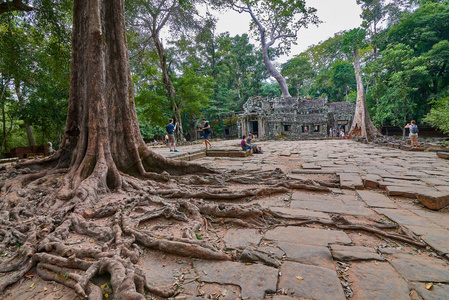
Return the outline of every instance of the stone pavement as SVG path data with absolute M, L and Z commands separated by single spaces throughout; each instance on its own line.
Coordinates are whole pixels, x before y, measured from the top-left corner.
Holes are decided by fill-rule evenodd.
M 147 252 L 148 276 L 153 280 L 151 284 L 170 286 L 174 281 L 183 283 L 184 292 L 176 299 L 203 299 L 207 296 L 223 299 L 342 299 L 349 297 L 354 299 L 449 299 L 449 209 L 431 210 L 422 205 L 427 201 L 443 206 L 449 194 L 449 162 L 438 158 L 434 152 L 412 152 L 343 140 L 323 140 L 319 141 L 273 141 L 256 143 L 263 148 L 264 154 L 241 158 L 224 158 L 204 157 L 194 161 L 221 170 L 269 171 L 279 168 L 292 178 L 320 179 L 338 177 L 341 187 L 332 189 L 332 193 L 320 194 L 298 190 L 286 195 L 278 195 L 255 200 L 263 206 L 286 215 L 315 217 L 328 220 L 337 213 L 354 223 L 369 223 L 398 224 L 400 228 L 389 232 L 414 236 L 426 244 L 427 248 L 419 248 L 364 231 L 344 230 L 313 224 L 298 226 L 277 227 L 264 232 L 253 229 L 239 229 L 217 230 L 217 237 L 223 241 L 226 249 L 249 249 L 270 257 L 279 264 L 271 266 L 260 264 L 246 264 L 238 262 L 214 262 L 189 259 L 182 260 L 152 251 Z M 237 148 L 239 140 L 212 142 L 214 148 Z M 177 147 L 182 152 L 199 150 L 205 146 L 199 145 Z M 160 147 L 152 149 L 165 156 L 171 155 L 167 148 Z M 157 268 L 157 275 L 150 270 Z

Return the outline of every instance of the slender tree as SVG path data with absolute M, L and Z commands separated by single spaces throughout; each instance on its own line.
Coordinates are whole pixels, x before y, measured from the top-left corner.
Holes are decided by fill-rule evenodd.
M 285 79 L 272 63 L 269 54 L 269 50 L 278 42 L 278 50 L 287 53 L 292 43 L 296 43 L 297 35 L 299 29 L 306 27 L 310 24 L 320 24 L 314 8 L 306 7 L 306 1 L 302 0 L 289 0 L 285 1 L 277 0 L 265 0 L 261 1 L 251 0 L 221 0 L 217 1 L 212 1 L 218 6 L 225 5 L 240 13 L 248 13 L 252 20 L 251 29 L 257 33 L 256 35 L 261 44 L 264 65 L 270 73 L 277 81 L 281 89 L 282 97 L 291 97 Z
M 380 134 L 372 122 L 367 109 L 365 93 L 361 71 L 359 49 L 364 46 L 366 33 L 365 29 L 357 28 L 348 32 L 344 37 L 343 43 L 346 51 L 351 51 L 354 56 L 354 68 L 357 86 L 357 95 L 356 108 L 352 124 L 349 133 L 350 136 L 361 137 L 372 141 L 374 137 L 380 135 Z

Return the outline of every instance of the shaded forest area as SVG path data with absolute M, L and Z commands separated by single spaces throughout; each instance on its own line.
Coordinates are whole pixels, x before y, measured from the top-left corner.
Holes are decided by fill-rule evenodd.
M 126 4 L 126 23 L 131 72 L 135 92 L 136 106 L 141 132 L 145 140 L 151 140 L 165 134 L 164 126 L 170 117 L 180 120 L 182 137 L 195 138 L 199 119 L 206 116 L 218 137 L 225 127 L 235 121 L 233 114 L 241 110 L 242 105 L 251 96 L 281 96 L 281 89 L 265 67 L 262 48 L 253 38 L 259 35 L 248 27 L 248 34 L 232 36 L 227 32 L 216 32 L 216 16 L 200 14 L 198 1 L 134 1 Z M 372 1 L 357 0 L 363 9 L 361 30 L 365 31 L 365 40 L 360 52 L 363 79 L 369 113 L 376 126 L 397 126 L 403 128 L 411 118 L 439 128 L 444 132 L 449 132 L 449 91 L 448 87 L 449 31 L 449 1 L 396 1 L 392 4 L 382 0 Z M 23 1 L 38 10 L 9 11 L 0 15 L 0 58 L 1 152 L 16 147 L 51 142 L 57 148 L 63 137 L 68 106 L 72 18 L 73 10 L 71 1 Z M 352 54 L 344 49 L 343 39 L 350 31 L 339 33 L 299 54 L 290 53 L 291 58 L 285 64 L 274 64 L 287 81 L 289 92 L 292 96 L 311 97 L 329 96 L 329 101 L 356 101 L 357 96 Z M 280 55 L 288 53 L 289 45 L 280 43 L 267 50 L 270 58 L 274 63 Z M 226 7 L 226 1 L 209 1 L 215 8 Z M 46 9 L 49 2 L 53 9 Z

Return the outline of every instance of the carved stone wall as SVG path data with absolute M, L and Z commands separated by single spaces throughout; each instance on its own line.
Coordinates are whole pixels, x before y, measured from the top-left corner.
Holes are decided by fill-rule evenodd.
M 335 102 L 329 103 L 327 97 L 310 99 L 292 98 L 275 98 L 271 99 L 259 96 L 250 98 L 243 106 L 243 111 L 238 118 L 238 128 L 239 136 L 246 135 L 250 132 L 256 135 L 260 138 L 266 137 L 291 136 L 324 137 L 329 136 L 329 129 L 335 128 L 337 133 L 342 129 L 347 132 L 351 124 L 355 109 L 355 104 L 347 102 Z

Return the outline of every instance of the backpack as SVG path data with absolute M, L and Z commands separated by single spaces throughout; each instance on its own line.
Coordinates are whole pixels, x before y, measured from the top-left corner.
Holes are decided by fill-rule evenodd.
M 416 134 L 420 131 L 419 130 L 417 125 L 412 125 L 410 129 L 410 131 L 412 134 Z
M 166 126 L 166 130 L 167 134 L 171 134 L 171 125 L 170 127 L 171 124 L 171 123 Z

